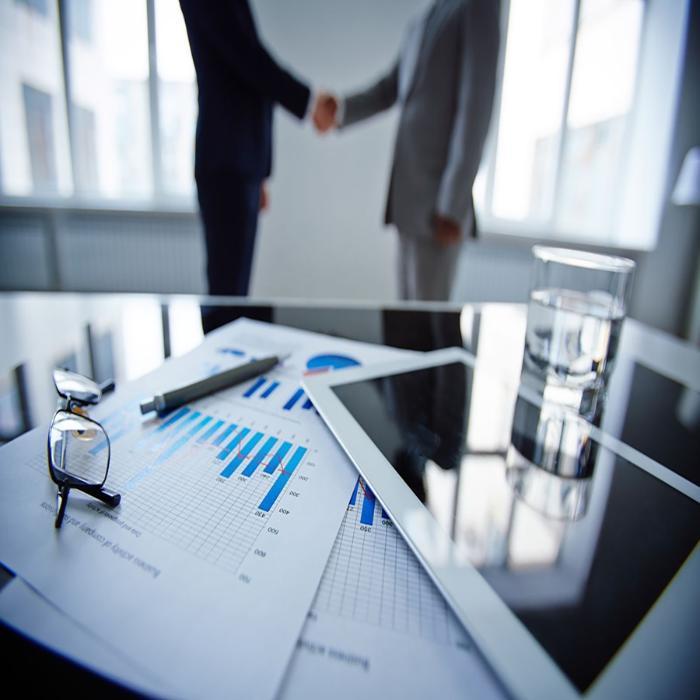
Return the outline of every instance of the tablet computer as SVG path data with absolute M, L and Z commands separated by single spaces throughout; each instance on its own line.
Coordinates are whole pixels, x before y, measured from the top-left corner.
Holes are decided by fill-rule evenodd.
M 700 489 L 678 475 L 611 438 L 577 417 L 558 412 L 524 387 L 508 386 L 464 350 L 451 348 L 394 363 L 307 377 L 303 383 L 314 405 L 468 631 L 484 658 L 514 697 L 541 698 L 699 697 L 700 667 L 695 656 L 700 645 Z

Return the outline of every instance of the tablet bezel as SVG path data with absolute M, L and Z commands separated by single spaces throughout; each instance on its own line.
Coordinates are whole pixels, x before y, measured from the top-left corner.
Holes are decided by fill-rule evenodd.
M 632 634 L 586 691 L 581 694 L 476 569 L 465 561 L 457 547 L 360 426 L 334 392 L 332 387 L 461 361 L 473 370 L 476 365 L 474 357 L 461 348 L 449 348 L 389 363 L 304 377 L 303 386 L 317 410 L 437 586 L 441 591 L 483 655 L 505 687 L 517 697 L 538 699 L 542 697 L 607 699 L 620 697 L 620 692 L 634 692 L 637 697 L 650 697 L 669 690 L 669 678 L 679 682 L 679 674 L 688 673 L 683 660 L 687 658 L 687 649 L 700 646 L 700 631 L 687 624 L 669 631 L 668 619 L 684 621 L 700 584 L 700 544 L 696 546 L 674 578 Z M 700 488 L 594 427 L 591 434 L 600 444 L 699 503 Z M 519 387 L 520 395 L 540 406 L 540 396 L 524 387 Z M 663 635 L 664 645 L 658 645 L 658 635 Z

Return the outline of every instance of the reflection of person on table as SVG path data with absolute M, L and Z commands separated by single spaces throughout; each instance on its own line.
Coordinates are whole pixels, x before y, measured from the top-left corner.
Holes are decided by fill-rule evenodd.
M 408 375 L 386 380 L 383 387 L 390 408 L 402 436 L 401 444 L 397 445 L 392 462 L 399 473 L 420 500 L 426 501 L 425 477 L 426 461 L 430 460 L 443 470 L 458 470 L 465 449 L 469 398 L 466 368 L 459 364 L 454 366 L 444 366 L 433 369 L 428 376 Z M 426 351 L 447 347 L 463 347 L 459 314 L 449 313 L 414 314 L 410 325 L 390 312 L 384 316 L 384 342 L 391 346 Z

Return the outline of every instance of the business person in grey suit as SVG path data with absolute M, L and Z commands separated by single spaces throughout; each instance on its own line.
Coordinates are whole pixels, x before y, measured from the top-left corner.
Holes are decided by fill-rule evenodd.
M 455 276 L 460 246 L 467 236 L 476 237 L 472 191 L 491 117 L 499 49 L 499 0 L 435 0 L 430 7 L 408 26 L 397 61 L 387 74 L 367 89 L 340 99 L 329 93 L 319 96 L 313 115 L 316 128 L 322 132 L 360 122 L 399 103 L 401 111 L 393 158 L 384 223 L 395 224 L 399 234 L 399 282 L 402 299 L 448 300 Z

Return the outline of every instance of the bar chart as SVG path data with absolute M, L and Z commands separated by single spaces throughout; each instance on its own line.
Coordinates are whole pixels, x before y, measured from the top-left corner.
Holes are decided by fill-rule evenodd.
M 245 357 L 246 353 L 245 351 L 239 348 L 227 347 L 220 347 L 216 350 L 219 354 L 232 356 L 237 357 Z
M 346 513 L 288 671 L 280 700 L 306 700 L 317 687 L 333 687 L 336 700 L 352 700 L 357 697 L 394 697 L 399 686 L 406 698 L 458 698 L 469 697 L 500 700 L 506 696 L 488 672 L 467 635 L 369 488 L 359 479 L 353 489 Z M 351 669 L 341 676 L 337 668 L 337 658 L 347 659 Z
M 124 436 L 113 449 L 118 451 L 118 467 L 110 471 L 111 485 L 122 494 L 124 504 L 138 511 L 138 519 L 147 530 L 226 570 L 235 571 L 249 552 L 270 519 L 291 490 L 298 497 L 314 468 L 310 458 L 314 452 L 309 440 L 301 438 L 298 433 L 286 433 L 279 423 L 270 419 L 258 420 L 245 413 L 235 414 L 228 404 L 211 400 L 180 408 L 169 415 L 146 423 L 130 423 L 123 417 L 114 417 L 113 426 L 124 426 Z M 299 484 L 291 485 L 301 471 L 305 472 Z M 101 450 L 104 446 L 98 445 L 92 449 Z
M 253 401 L 259 406 L 263 407 L 267 406 L 271 410 L 276 410 L 280 408 L 287 413 L 297 410 L 307 411 L 313 408 L 313 404 L 306 396 L 304 391 L 295 383 L 290 381 L 286 382 L 265 377 L 259 377 L 248 384 L 242 394 L 242 398 Z
M 103 453 L 109 445 L 113 445 L 135 428 L 138 426 L 138 421 L 133 418 L 134 413 L 132 409 L 136 407 L 137 403 L 132 401 L 121 406 L 118 410 L 112 411 L 105 416 L 101 417 L 100 422 L 109 435 L 109 442 L 105 439 L 90 449 L 90 454 L 95 455 Z
M 362 507 L 360 513 L 360 523 L 371 527 L 374 523 L 374 515 L 377 502 L 374 494 L 369 487 L 365 485 L 361 479 L 358 479 L 349 502 L 349 506 L 356 507 L 358 499 L 358 491 L 361 491 L 363 496 L 362 501 Z M 390 522 L 389 516 L 380 505 L 381 516 L 381 520 Z
M 416 637 L 438 644 L 467 647 L 469 643 L 461 627 L 444 600 L 400 535 L 370 488 L 359 478 L 350 498 L 346 514 L 311 610 L 315 614 L 348 619 Z
M 302 394 L 296 395 L 307 359 L 321 352 L 342 354 L 351 350 L 366 363 L 394 356 L 392 351 L 242 319 L 209 335 L 189 353 L 169 359 L 160 369 L 124 386 L 89 413 L 104 422 L 111 444 L 111 464 L 106 485 L 123 496 L 114 509 L 81 492 L 72 493 L 60 535 L 54 529 L 55 489 L 46 476 L 45 436 L 29 433 L 29 442 L 7 447 L 2 471 L 6 499 L 2 514 L 8 522 L 29 523 L 34 516 L 46 526 L 20 528 L 32 546 L 20 548 L 0 537 L 2 544 L 25 560 L 15 566 L 39 592 L 86 630 L 108 629 L 109 647 L 165 682 L 168 694 L 186 697 L 211 696 L 276 697 L 303 619 L 316 590 L 355 481 L 350 463 Z M 198 380 L 215 369 L 273 353 L 289 358 L 286 365 L 274 368 L 254 390 L 253 381 L 202 398 L 163 417 L 141 415 L 137 404 L 157 392 Z M 51 565 L 46 574 L 33 566 L 37 556 L 48 544 L 80 577 L 76 586 L 65 576 L 58 586 Z M 136 402 L 129 410 L 108 415 L 127 401 Z M 85 596 L 84 590 L 108 592 L 106 596 Z M 376 512 L 372 529 L 377 531 L 382 512 Z M 12 498 L 17 484 L 22 498 Z
M 298 382 L 284 381 L 280 379 L 274 379 L 262 376 L 253 380 L 245 387 L 243 398 L 256 401 L 260 405 L 269 404 L 276 409 L 281 407 L 284 412 L 289 413 L 293 411 L 309 411 L 313 408 L 313 404 L 302 389 L 298 386 Z M 349 367 L 361 365 L 358 359 L 345 355 L 325 353 L 310 356 L 305 363 L 304 374 L 312 374 L 343 369 Z
M 258 510 L 268 513 L 308 452 L 308 448 L 234 423 L 228 423 L 187 407 L 182 407 L 156 427 L 151 433 L 152 447 L 160 450 L 154 460 L 128 481 L 125 488 L 130 489 L 150 474 L 159 466 L 176 456 L 178 452 L 194 447 L 208 445 L 220 448 L 216 453 L 215 462 L 219 466 L 218 476 L 228 480 L 235 474 L 248 478 L 253 477 L 259 469 L 264 476 L 278 475 L 258 505 Z

